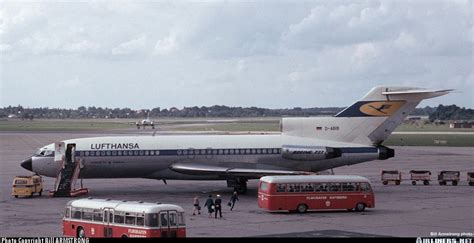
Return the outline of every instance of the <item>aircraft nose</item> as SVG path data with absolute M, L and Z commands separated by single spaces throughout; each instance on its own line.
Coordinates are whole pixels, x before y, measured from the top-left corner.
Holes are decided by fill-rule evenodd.
M 21 163 L 21 167 L 22 167 L 30 171 L 32 171 L 32 159 L 30 158 L 25 160 Z

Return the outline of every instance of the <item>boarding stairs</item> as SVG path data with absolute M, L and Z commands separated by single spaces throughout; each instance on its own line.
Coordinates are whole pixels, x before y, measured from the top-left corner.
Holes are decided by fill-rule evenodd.
M 61 164 L 61 168 L 56 179 L 54 187 L 54 191 L 50 191 L 50 196 L 57 197 L 72 197 L 82 195 L 88 193 L 88 189 L 82 187 L 82 182 L 80 187 L 76 189 L 76 184 L 82 165 L 82 159 L 76 160 L 74 155 L 75 151 L 75 144 L 68 144 L 65 152 L 66 156 L 61 155 L 61 147 L 65 146 L 59 144 L 56 148 L 54 153 L 58 153 L 62 156 L 55 156 L 55 161 Z M 57 157 L 60 160 L 56 161 Z

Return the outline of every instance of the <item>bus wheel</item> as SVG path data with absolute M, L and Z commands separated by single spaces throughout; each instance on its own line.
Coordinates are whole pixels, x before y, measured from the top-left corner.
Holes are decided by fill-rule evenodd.
M 416 185 L 416 181 L 412 181 L 412 185 Z
M 16 198 L 18 198 L 18 195 L 13 196 Z
M 85 238 L 85 232 L 83 228 L 82 227 L 78 227 L 77 233 L 77 237 L 80 238 Z
M 300 213 L 305 213 L 307 210 L 307 206 L 304 204 L 299 204 L 297 207 L 297 212 Z
M 429 185 L 429 181 L 427 180 L 425 180 L 424 183 L 424 185 Z
M 361 203 L 357 203 L 355 209 L 357 212 L 361 212 L 365 210 L 365 204 Z
M 128 236 L 126 235 L 122 235 L 121 238 L 128 238 Z
M 452 181 L 452 185 L 455 186 L 457 186 L 458 182 L 457 184 L 457 181 Z
M 388 181 L 383 181 L 383 185 L 387 185 L 388 183 Z
M 395 183 L 396 185 L 400 185 L 400 181 L 396 181 Z

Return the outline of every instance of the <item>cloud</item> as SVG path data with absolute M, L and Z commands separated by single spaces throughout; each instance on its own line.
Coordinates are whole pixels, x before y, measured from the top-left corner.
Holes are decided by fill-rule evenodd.
M 60 94 L 54 97 L 33 95 L 30 91 L 32 99 L 24 99 L 25 87 L 40 88 L 39 83 L 55 84 L 52 80 L 76 80 L 62 84 L 74 86 L 79 99 L 71 100 L 69 104 L 81 105 L 85 102 L 97 106 L 103 104 L 141 108 L 159 106 L 209 105 L 218 104 L 281 107 L 327 105 L 342 106 L 355 99 L 375 85 L 401 85 L 472 90 L 472 1 L 420 1 L 410 2 L 370 0 L 366 1 L 294 2 L 185 2 L 132 2 L 125 5 L 107 2 L 82 2 L 50 4 L 46 2 L 24 3 L 5 2 L 0 9 L 0 44 L 3 90 L 3 102 L 7 104 L 27 103 L 54 106 L 64 103 L 68 96 Z M 451 100 L 467 106 L 474 106 L 472 96 L 466 93 L 430 100 L 431 104 Z M 137 73 L 147 73 L 139 77 L 140 85 L 136 85 Z M 153 99 L 158 92 L 161 99 Z M 104 89 L 110 90 L 107 94 L 102 94 Z M 116 96 L 124 97 L 118 102 Z
M 144 48 L 145 48 L 147 43 L 147 39 L 146 36 L 142 36 L 120 44 L 116 47 L 112 49 L 112 54 L 115 55 L 125 55 L 132 54 L 138 52 L 142 52 Z
M 179 45 L 178 44 L 174 35 L 170 35 L 166 37 L 157 41 L 153 52 L 154 55 L 166 55 L 171 53 L 177 50 Z

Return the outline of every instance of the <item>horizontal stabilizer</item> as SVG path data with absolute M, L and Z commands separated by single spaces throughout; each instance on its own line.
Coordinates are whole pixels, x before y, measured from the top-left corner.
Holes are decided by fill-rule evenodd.
M 185 174 L 196 175 L 215 175 L 217 174 L 221 176 L 236 176 L 250 178 L 259 178 L 263 176 L 270 175 L 297 175 L 314 174 L 310 172 L 300 171 L 276 170 L 255 169 L 239 168 L 234 168 L 215 166 L 197 164 L 183 163 L 174 163 L 169 168 L 174 171 Z
M 453 91 L 453 89 L 435 90 L 415 89 L 411 90 L 395 91 L 386 91 L 382 92 L 382 95 L 394 96 L 407 95 L 417 95 L 421 96 L 418 98 L 424 99 L 431 98 L 447 94 L 452 91 Z

